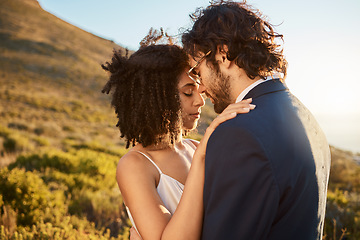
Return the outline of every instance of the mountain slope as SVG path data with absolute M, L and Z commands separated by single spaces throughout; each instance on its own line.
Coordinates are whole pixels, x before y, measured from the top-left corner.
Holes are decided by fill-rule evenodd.
M 57 143 L 64 138 L 80 138 L 84 141 L 89 141 L 94 139 L 92 135 L 99 137 L 101 142 L 104 136 L 99 136 L 98 131 L 103 131 L 110 142 L 118 138 L 118 134 L 113 128 L 115 120 L 113 112 L 110 108 L 109 97 L 102 94 L 101 90 L 107 79 L 107 75 L 100 65 L 111 57 L 113 49 L 122 48 L 113 42 L 96 36 L 72 25 L 43 10 L 36 0 L 1 0 L 0 5 L 0 120 L 2 127 L 25 128 L 31 134 L 47 131 L 35 129 L 41 127 L 50 128 L 48 135 Z M 64 133 L 63 129 L 73 129 Z
M 88 90 L 94 90 L 103 84 L 104 74 L 99 64 L 110 57 L 113 48 L 119 48 L 119 46 L 108 40 L 103 39 L 82 30 L 62 20 L 43 10 L 35 0 L 2 0 L 0 4 L 0 42 L 1 64 L 0 69 L 2 82 L 11 78 L 20 71 L 24 76 L 35 77 L 43 84 L 50 87 L 62 87 L 63 85 L 70 84 Z M 17 78 L 11 80 L 17 83 Z
M 25 239 L 52 239 L 53 235 L 58 239 L 110 239 L 110 233 L 118 239 L 128 239 L 126 212 L 122 208 L 122 199 L 116 184 L 115 175 L 116 163 L 125 151 L 115 127 L 116 118 L 107 95 L 101 93 L 102 86 L 107 82 L 107 75 L 100 65 L 110 58 L 113 50 L 121 47 L 110 41 L 91 34 L 69 24 L 43 10 L 36 0 L 0 0 L 0 7 L 0 227 L 0 234 L 9 237 L 19 235 Z M 19 226 L 32 227 L 19 233 L 15 232 Z
M 117 141 L 118 134 L 113 126 L 116 120 L 110 106 L 109 97 L 100 92 L 107 79 L 106 73 L 101 69 L 100 64 L 111 58 L 113 49 L 122 48 L 113 42 L 96 36 L 72 25 L 43 10 L 36 0 L 1 0 L 0 5 L 0 118 L 4 126 L 13 123 L 30 124 L 30 129 L 38 125 L 52 123 L 63 129 L 69 126 L 85 137 L 91 131 L 96 132 L 105 131 L 112 141 Z M 213 117 L 212 107 L 209 105 L 204 108 L 199 132 L 202 133 Z M 89 130 L 90 125 L 93 129 Z

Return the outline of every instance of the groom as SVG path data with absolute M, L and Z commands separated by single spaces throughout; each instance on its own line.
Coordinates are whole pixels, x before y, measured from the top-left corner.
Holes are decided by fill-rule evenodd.
M 206 155 L 204 198 L 204 218 L 202 240 L 243 239 L 249 240 L 266 239 L 283 240 L 281 239 L 302 240 L 322 239 L 330 164 L 330 153 L 327 141 L 321 129 L 311 114 L 305 107 L 289 90 L 284 83 L 287 63 L 277 44 L 283 37 L 272 30 L 272 26 L 261 18 L 257 12 L 253 11 L 245 3 L 222 2 L 213 4 L 195 15 L 195 22 L 192 29 L 185 33 L 182 38 L 185 50 L 192 56 L 192 67 L 188 73 L 191 77 L 200 76 L 201 86 L 212 101 L 216 112 L 221 113 L 227 105 L 249 98 L 253 99 L 252 103 L 256 105 L 256 109 L 247 114 L 242 114 L 220 125 L 214 132 L 209 140 Z

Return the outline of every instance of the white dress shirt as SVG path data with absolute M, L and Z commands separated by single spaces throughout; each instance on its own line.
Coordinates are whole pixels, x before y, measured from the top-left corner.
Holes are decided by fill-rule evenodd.
M 243 90 L 239 95 L 236 100 L 236 103 L 242 101 L 246 95 L 248 93 L 254 88 L 258 85 L 269 80 L 271 80 L 276 79 L 280 77 L 280 74 L 274 74 L 274 75 L 266 77 L 266 79 L 261 79 L 256 81 Z

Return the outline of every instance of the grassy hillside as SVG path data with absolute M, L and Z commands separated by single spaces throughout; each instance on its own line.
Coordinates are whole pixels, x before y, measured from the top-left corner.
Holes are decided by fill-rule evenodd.
M 111 57 L 113 48 L 121 48 L 111 41 L 100 38 L 71 25 L 43 10 L 36 0 L 0 0 L 0 239 L 127 239 L 129 223 L 123 207 L 121 195 L 115 181 L 115 169 L 118 159 L 126 152 L 123 141 L 119 139 L 119 134 L 114 126 L 116 121 L 114 113 L 109 104 L 109 97 L 100 92 L 108 77 L 99 65 Z M 345 227 L 347 239 L 360 239 L 360 168 L 354 161 L 354 153 L 332 148 L 332 168 L 329 188 L 326 223 L 325 240 L 339 239 Z M 191 136 L 198 139 L 207 125 L 215 115 L 209 103 L 203 110 L 199 133 Z
M 107 79 L 106 73 L 101 69 L 100 64 L 111 58 L 113 49 L 122 48 L 108 40 L 100 38 L 71 25 L 43 10 L 36 0 L 1 0 L 0 5 L 0 195 L 0 236 L 10 236 L 21 235 L 25 238 L 76 239 L 88 239 L 127 238 L 129 222 L 123 208 L 121 196 L 115 181 L 115 170 L 117 161 L 126 151 L 115 126 L 116 118 L 110 106 L 109 96 L 102 94 L 101 90 Z M 203 127 L 214 115 L 210 107 L 206 107 Z
M 115 119 L 109 106 L 108 96 L 99 93 L 106 80 L 106 75 L 99 65 L 111 57 L 113 48 L 121 48 L 112 42 L 93 35 L 69 24 L 44 11 L 35 0 L 2 0 L 0 4 L 0 110 L 1 124 L 10 128 L 26 130 L 30 135 L 47 137 L 50 144 L 61 148 L 61 139 L 75 139 L 82 142 L 97 141 L 112 144 L 118 143 L 117 134 L 113 127 Z M 29 146 L 34 144 L 30 141 Z
M 359 159 L 359 153 L 355 157 L 354 153 L 331 147 L 331 153 L 332 159 L 331 168 L 326 210 L 325 229 L 324 231 L 326 240 L 336 240 L 340 239 L 342 240 L 349 239 L 353 240 L 360 239 L 360 166 L 353 159 Z
M 75 138 L 85 142 L 90 140 L 101 142 L 106 146 L 119 143 L 118 134 L 114 129 L 115 118 L 109 103 L 109 98 L 100 92 L 107 78 L 106 72 L 101 69 L 100 64 L 110 59 L 113 49 L 121 48 L 111 41 L 103 39 L 82 30 L 62 20 L 43 10 L 35 0 L 1 0 L 0 5 L 0 115 L 2 125 L 26 125 L 29 132 L 42 131 L 36 128 L 53 128 L 52 131 L 65 130 L 62 134 L 62 138 Z M 204 111 L 205 115 L 202 120 L 205 124 L 209 122 L 214 113 L 208 107 Z M 57 142 L 61 138 L 57 136 L 51 140 Z M 204 126 L 199 129 L 203 130 Z
M 115 169 L 117 161 L 124 153 L 123 143 L 119 138 L 119 134 L 114 127 L 116 120 L 108 98 L 100 92 L 108 77 L 99 65 L 111 57 L 113 48 L 121 48 L 111 41 L 97 37 L 59 19 L 43 10 L 35 0 L 1 0 L 0 5 L 0 164 L 1 168 L 0 173 L 0 236 L 10 236 L 21 235 L 26 239 L 109 239 L 110 235 L 119 239 L 126 238 L 129 224 L 123 209 L 122 200 L 115 181 Z

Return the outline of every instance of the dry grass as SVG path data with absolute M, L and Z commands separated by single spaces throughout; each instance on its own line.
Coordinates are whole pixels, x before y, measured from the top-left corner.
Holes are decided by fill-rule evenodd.
M 17 158 L 18 154 L 12 153 L 2 152 L 1 156 L 0 157 L 0 168 L 7 166 L 12 163 L 15 162 L 16 158 Z

